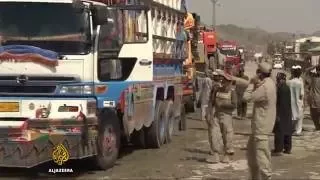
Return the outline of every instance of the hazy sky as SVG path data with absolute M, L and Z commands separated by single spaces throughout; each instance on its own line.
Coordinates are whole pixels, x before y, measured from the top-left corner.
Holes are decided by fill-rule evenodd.
M 268 31 L 275 32 L 292 32 L 296 33 L 303 32 L 309 33 L 320 30 L 320 0 L 219 0 L 221 6 L 216 8 L 217 12 L 216 20 L 217 24 L 234 24 L 246 27 L 259 27 Z M 211 0 L 186 0 L 189 11 L 200 13 L 202 21 L 211 24 L 212 8 Z

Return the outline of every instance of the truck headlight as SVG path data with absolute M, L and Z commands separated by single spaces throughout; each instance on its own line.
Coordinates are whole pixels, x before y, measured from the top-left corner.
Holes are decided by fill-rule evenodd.
M 89 85 L 77 85 L 73 86 L 62 86 L 60 90 L 60 94 L 72 94 L 81 95 L 81 94 L 85 95 L 89 95 L 93 94 L 93 86 Z

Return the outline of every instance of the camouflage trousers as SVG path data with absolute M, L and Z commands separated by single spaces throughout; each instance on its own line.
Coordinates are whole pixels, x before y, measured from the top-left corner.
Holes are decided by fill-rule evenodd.
M 233 126 L 233 119 L 231 114 L 219 112 L 219 113 L 215 112 L 213 116 L 213 112 L 211 112 L 211 116 L 208 116 L 211 118 L 207 118 L 208 128 L 208 132 L 209 142 L 211 154 L 222 154 L 220 153 L 228 154 L 232 154 L 234 153 L 233 144 L 233 133 L 234 135 Z
M 269 145 L 269 140 L 267 135 L 261 135 L 257 136 L 251 135 L 248 141 L 247 148 L 247 159 L 250 173 L 251 177 L 252 180 L 270 180 L 272 175 L 271 160 L 271 153 Z
M 320 108 L 310 108 L 310 111 L 311 117 L 314 123 L 315 127 L 316 130 L 320 130 Z
M 209 112 L 208 105 L 201 105 L 201 120 L 204 121 L 208 119 L 209 117 L 208 118 L 209 114 L 208 110 Z

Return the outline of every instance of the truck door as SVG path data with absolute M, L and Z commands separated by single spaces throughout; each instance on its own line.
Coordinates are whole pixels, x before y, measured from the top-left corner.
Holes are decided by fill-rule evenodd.
M 152 30 L 151 13 L 147 7 L 148 6 L 134 5 L 129 5 L 127 6 L 117 7 L 121 12 L 122 19 L 123 23 L 123 29 L 124 33 L 123 42 L 124 43 L 119 54 L 119 58 L 136 58 L 136 62 L 129 77 L 128 77 L 127 81 L 153 81 L 153 55 L 152 32 L 148 32 Z
M 109 81 L 153 81 L 153 56 L 152 37 L 148 31 L 150 28 L 148 21 L 151 16 L 147 6 L 135 5 L 114 5 L 109 8 L 108 23 L 100 27 L 99 41 L 98 46 L 98 75 L 105 74 L 102 79 L 100 76 L 98 80 Z

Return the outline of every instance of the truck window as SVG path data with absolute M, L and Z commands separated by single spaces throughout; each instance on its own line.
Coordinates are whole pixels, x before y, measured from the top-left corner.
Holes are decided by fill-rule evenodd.
M 147 15 L 145 11 L 143 10 L 139 11 L 135 10 L 124 10 L 123 13 L 124 34 L 124 42 L 127 43 L 143 43 L 148 41 Z
M 110 9 L 108 16 L 109 20 L 107 24 L 100 26 L 99 45 L 99 49 L 120 49 L 123 43 L 142 43 L 147 42 L 148 38 L 147 24 L 146 13 L 145 11 L 131 10 L 127 10 L 119 11 L 121 10 Z
M 238 55 L 238 51 L 234 49 L 220 49 L 220 52 L 225 55 L 232 56 L 237 56 Z
M 99 52 L 98 55 L 98 77 L 100 81 L 122 81 L 127 79 L 132 71 L 135 64 L 136 60 L 135 58 L 125 58 L 117 59 L 117 53 L 111 53 L 114 52 L 118 52 L 123 44 L 123 43 L 127 43 L 144 42 L 147 40 L 143 38 L 148 36 L 142 36 L 136 32 L 140 32 L 136 24 L 141 21 L 137 20 L 143 16 L 136 16 L 139 14 L 134 11 L 125 11 L 110 9 L 108 16 L 109 19 L 107 24 L 100 26 L 99 40 L 98 47 Z M 129 18 L 129 20 L 124 17 L 128 14 L 133 17 L 140 17 L 138 18 Z
M 20 2 L 0 2 L 0 27 L 1 45 L 28 45 L 35 46 L 57 52 L 61 54 L 87 54 L 91 49 L 89 41 L 91 41 L 91 37 L 89 15 L 88 11 L 81 11 L 75 8 L 72 4 L 62 3 L 21 2 Z
M 99 73 L 100 77 L 103 77 L 100 79 L 113 80 L 121 79 L 122 75 L 122 69 L 121 60 L 115 59 L 109 59 L 105 60 L 100 60 L 99 62 L 100 66 L 99 69 Z
M 100 81 L 123 81 L 127 79 L 130 75 L 136 62 L 136 58 L 123 58 L 119 59 L 115 58 L 102 58 L 98 60 L 98 77 Z
M 109 11 L 109 19 L 107 24 L 103 25 L 100 26 L 99 41 L 99 46 L 98 44 L 99 51 L 109 49 L 120 49 L 123 43 L 123 28 L 119 22 L 122 18 L 122 13 L 119 11 L 114 9 Z

